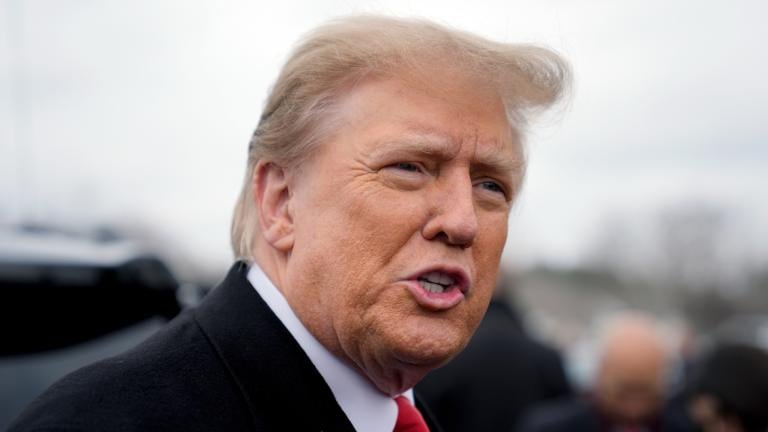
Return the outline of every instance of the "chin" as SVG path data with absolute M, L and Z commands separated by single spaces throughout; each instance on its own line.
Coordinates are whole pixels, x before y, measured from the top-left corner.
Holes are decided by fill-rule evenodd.
M 413 387 L 427 374 L 433 370 L 445 364 L 463 348 L 464 344 L 456 344 L 439 346 L 432 344 L 426 344 L 421 341 L 413 344 L 392 346 L 387 348 L 385 354 L 381 357 L 382 361 L 380 365 L 379 374 L 369 375 L 380 390 L 392 396 L 397 395 Z
M 375 367 L 365 370 L 366 374 L 381 391 L 392 396 L 396 396 L 413 387 L 428 373 L 446 363 L 452 357 L 444 355 L 427 357 L 409 350 L 403 350 L 397 348 L 389 351 L 380 357 Z
M 396 359 L 406 364 L 428 368 L 436 368 L 442 366 L 461 351 L 469 340 L 469 336 L 464 329 L 448 325 L 442 320 L 438 321 L 431 319 L 425 324 L 422 319 L 402 329 L 402 333 L 392 338 L 391 351 Z
M 420 315 L 416 313 L 394 317 L 388 314 L 387 319 L 380 319 L 370 322 L 365 331 L 356 333 L 357 337 L 347 339 L 355 349 L 358 355 L 356 362 L 381 391 L 391 395 L 396 395 L 412 387 L 431 371 L 444 365 L 462 350 L 468 342 L 474 328 L 464 320 L 454 316 L 445 315 L 441 317 Z

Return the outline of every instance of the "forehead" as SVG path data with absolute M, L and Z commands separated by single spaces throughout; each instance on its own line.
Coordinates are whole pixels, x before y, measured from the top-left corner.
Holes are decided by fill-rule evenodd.
M 481 86 L 476 86 L 471 78 L 437 72 L 429 82 L 411 77 L 392 79 L 368 79 L 348 89 L 340 99 L 338 117 L 341 131 L 352 131 L 371 139 L 367 140 L 358 135 L 357 147 L 370 147 L 362 150 L 375 152 L 412 149 L 441 156 L 452 157 L 462 154 L 470 157 L 473 163 L 490 165 L 512 169 L 517 168 L 522 164 L 522 148 L 517 131 L 510 125 L 504 105 L 499 95 Z

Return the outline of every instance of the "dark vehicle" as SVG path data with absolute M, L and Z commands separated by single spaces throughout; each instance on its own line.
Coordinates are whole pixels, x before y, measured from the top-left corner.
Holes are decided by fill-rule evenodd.
M 69 234 L 37 228 L 0 232 L 0 431 L 35 397 L 63 375 L 86 364 L 122 351 L 142 340 L 179 312 L 181 308 L 177 298 L 179 283 L 165 264 L 157 257 L 144 252 L 129 242 L 109 236 L 98 237 Z

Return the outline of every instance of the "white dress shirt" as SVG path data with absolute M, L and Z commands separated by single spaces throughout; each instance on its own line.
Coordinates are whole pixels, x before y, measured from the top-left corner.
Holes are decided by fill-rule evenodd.
M 398 408 L 393 399 L 380 391 L 366 378 L 332 354 L 309 332 L 293 311 L 282 293 L 256 264 L 252 264 L 249 269 L 247 279 L 305 352 L 318 371 L 330 388 L 336 400 L 356 430 L 360 432 L 392 432 L 396 423 Z M 412 388 L 403 394 L 413 402 Z

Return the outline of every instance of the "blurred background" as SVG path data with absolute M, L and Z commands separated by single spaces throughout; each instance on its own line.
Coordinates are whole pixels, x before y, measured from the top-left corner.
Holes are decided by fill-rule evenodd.
M 86 0 L 0 0 L 0 250 L 2 288 L 40 280 L 70 286 L 103 280 L 139 280 L 127 285 L 175 293 L 180 305 L 192 304 L 222 277 L 232 260 L 228 239 L 230 217 L 244 171 L 247 144 L 268 90 L 291 47 L 301 34 L 331 17 L 353 13 L 379 13 L 427 18 L 500 41 L 541 43 L 562 53 L 574 67 L 575 83 L 570 104 L 538 122 L 528 140 L 530 162 L 526 186 L 510 219 L 510 233 L 503 264 L 515 281 L 507 286 L 528 326 L 540 338 L 564 351 L 568 372 L 578 383 L 589 375 L 590 336 L 601 317 L 628 306 L 656 316 L 676 342 L 737 339 L 768 348 L 768 112 L 766 3 L 756 0 L 717 2 L 645 0 L 641 1 L 360 1 L 282 2 L 167 0 L 102 1 Z M 126 348 L 156 329 L 173 308 L 166 306 L 135 313 L 72 345 L 64 342 L 15 350 L 7 345 L 0 360 L 0 429 L 55 378 L 83 363 Z M 38 305 L 38 316 L 21 325 L 8 318 L 1 330 L 3 344 L 35 325 L 52 326 L 51 317 Z M 78 267 L 76 280 L 62 269 Z

